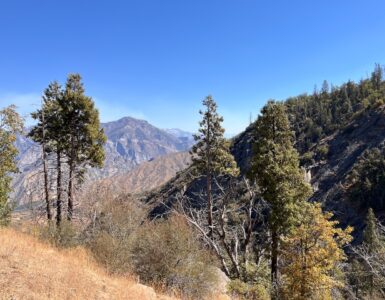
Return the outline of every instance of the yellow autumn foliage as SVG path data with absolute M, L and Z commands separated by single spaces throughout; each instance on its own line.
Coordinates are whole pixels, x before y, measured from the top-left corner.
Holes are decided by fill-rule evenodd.
M 353 228 L 349 227 L 344 230 L 337 227 L 338 221 L 332 221 L 333 213 L 323 213 L 320 205 L 307 203 L 304 208 L 300 220 L 300 224 L 291 231 L 287 236 L 283 238 L 282 249 L 282 261 L 283 265 L 282 269 L 283 297 L 286 299 L 320 299 L 324 300 L 331 299 L 331 295 L 332 289 L 342 286 L 343 282 L 338 277 L 338 267 L 340 263 L 346 259 L 343 246 L 350 242 L 352 238 L 350 234 Z

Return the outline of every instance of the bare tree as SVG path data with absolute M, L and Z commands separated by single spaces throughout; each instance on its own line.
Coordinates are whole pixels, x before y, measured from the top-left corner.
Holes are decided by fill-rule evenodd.
M 264 242 L 266 239 L 264 228 L 265 222 L 264 212 L 267 208 L 266 203 L 259 197 L 258 188 L 244 177 L 240 182 L 228 177 L 226 180 L 218 180 L 218 178 L 214 178 L 214 185 L 218 192 L 213 194 L 213 215 L 212 224 L 208 224 L 207 219 L 207 207 L 194 207 L 195 200 L 190 198 L 185 195 L 178 195 L 176 198 L 177 205 L 172 208 L 174 212 L 184 217 L 197 231 L 208 247 L 211 248 L 218 258 L 226 275 L 232 278 L 244 279 L 247 275 L 246 269 L 249 263 L 253 263 L 259 265 L 264 252 Z M 206 196 L 203 190 L 194 196 L 204 204 Z

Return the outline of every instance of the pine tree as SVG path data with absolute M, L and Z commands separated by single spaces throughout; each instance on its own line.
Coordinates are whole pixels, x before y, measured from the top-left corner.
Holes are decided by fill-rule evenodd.
M 380 249 L 381 249 L 382 245 L 382 244 L 380 240 L 380 235 L 378 231 L 378 229 L 377 220 L 375 216 L 372 208 L 369 208 L 368 211 L 366 218 L 366 227 L 363 233 L 363 242 L 368 248 L 371 253 L 374 253 Z
M 206 110 L 198 112 L 202 115 L 202 119 L 199 124 L 200 126 L 198 134 L 194 136 L 197 143 L 194 145 L 191 151 L 193 163 L 197 171 L 201 174 L 206 174 L 208 219 L 209 233 L 211 238 L 213 234 L 213 214 L 212 191 L 212 182 L 213 176 L 220 175 L 224 175 L 239 176 L 239 171 L 235 161 L 229 150 L 229 144 L 224 137 L 224 130 L 221 124 L 223 122 L 223 118 L 217 112 L 217 105 L 210 95 L 203 100 L 203 104 Z
M 60 84 L 56 82 L 53 82 L 44 90 L 42 107 L 31 115 L 38 122 L 32 129 L 29 134 L 31 138 L 42 146 L 43 156 L 44 189 L 46 206 L 47 219 L 50 221 L 52 219 L 51 204 L 48 187 L 48 178 L 47 155 L 54 153 L 56 157 L 56 223 L 59 227 L 62 219 L 62 166 L 63 152 L 67 141 L 64 133 L 65 123 L 62 114 L 61 104 L 63 93 Z
M 106 140 L 103 130 L 100 127 L 99 114 L 92 99 L 84 94 L 84 90 L 80 75 L 76 74 L 69 74 L 64 91 L 56 81 L 48 86 L 44 94 L 42 108 L 31 115 L 39 122 L 30 133 L 31 138 L 45 147 L 44 148 L 46 153 L 56 152 L 56 225 L 60 226 L 62 219 L 62 205 L 63 183 L 66 178 L 63 175 L 63 170 L 66 164 L 68 165 L 67 208 L 67 219 L 71 221 L 73 214 L 73 188 L 74 182 L 81 182 L 87 166 L 94 167 L 98 167 L 102 166 L 104 159 L 104 151 L 103 146 Z M 47 201 L 47 214 L 48 216 L 49 199 Z
M 21 118 L 16 111 L 15 106 L 10 106 L 0 110 L 0 226 L 6 225 L 10 222 L 11 207 L 9 200 L 9 194 L 11 191 L 11 179 L 10 174 L 18 171 L 15 160 L 18 152 L 14 144 L 16 140 L 16 134 L 21 133 L 23 125 L 22 119 Z
M 320 204 L 316 204 L 306 203 L 303 207 L 299 221 L 299 225 L 294 227 L 283 240 L 282 247 L 282 259 L 283 265 L 282 269 L 283 291 L 284 299 L 298 299 L 302 300 L 313 299 L 332 299 L 331 293 L 333 288 L 343 286 L 343 281 L 333 275 L 338 273 L 339 265 L 346 259 L 343 247 L 352 240 L 351 234 L 352 228 L 349 227 L 344 230 L 337 228 L 338 221 L 332 221 L 333 213 L 323 213 Z
M 102 167 L 104 160 L 104 151 L 103 146 L 106 140 L 106 138 L 100 126 L 99 115 L 98 111 L 95 107 L 92 98 L 85 95 L 85 91 L 79 74 L 70 74 L 67 79 L 64 95 L 61 101 L 61 105 L 63 113 L 63 118 L 66 124 L 64 130 L 68 142 L 65 146 L 65 153 L 68 158 L 69 173 L 67 194 L 68 204 L 67 219 L 71 221 L 73 214 L 73 185 L 76 178 L 81 183 L 86 166 L 97 167 Z
M 340 97 L 341 101 L 341 106 L 340 104 L 338 115 L 338 119 L 341 124 L 343 124 L 348 121 L 348 119 L 351 115 L 353 111 L 351 101 L 348 95 L 348 92 L 346 87 L 341 89 L 341 93 Z
M 371 74 L 371 78 L 370 78 L 372 85 L 375 90 L 380 90 L 383 78 L 383 67 L 379 64 L 375 64 L 375 68 L 373 72 Z
M 279 274 L 278 269 L 278 265 L 279 251 L 281 236 L 287 233 L 295 223 L 297 216 L 298 208 L 309 196 L 311 192 L 310 186 L 305 182 L 303 173 L 299 166 L 299 160 L 297 151 L 293 148 L 293 134 L 290 129 L 288 118 L 283 104 L 270 101 L 262 110 L 262 114 L 256 122 L 254 152 L 250 174 L 251 179 L 256 181 L 260 189 L 262 198 L 269 203 L 270 207 L 269 224 L 271 235 L 271 273 L 273 286 L 277 283 Z

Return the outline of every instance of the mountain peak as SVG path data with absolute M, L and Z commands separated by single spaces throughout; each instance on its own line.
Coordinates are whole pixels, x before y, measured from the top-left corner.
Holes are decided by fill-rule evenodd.
M 102 123 L 102 126 L 105 127 L 115 127 L 113 128 L 128 126 L 126 125 L 131 125 L 147 124 L 151 126 L 153 126 L 146 121 L 147 120 L 138 119 L 130 116 L 126 116 L 114 121 L 113 121 Z

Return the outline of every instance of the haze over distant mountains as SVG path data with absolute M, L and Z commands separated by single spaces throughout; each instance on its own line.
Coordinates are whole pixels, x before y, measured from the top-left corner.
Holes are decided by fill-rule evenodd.
M 155 187 L 157 182 L 161 183 L 173 176 L 176 172 L 185 167 L 189 160 L 188 154 L 180 155 L 173 155 L 173 153 L 185 152 L 189 150 L 194 141 L 191 133 L 176 129 L 160 129 L 143 120 L 136 119 L 131 117 L 125 117 L 118 120 L 102 124 L 107 138 L 105 150 L 106 157 L 103 169 L 90 169 L 88 172 L 88 180 L 92 181 L 107 178 L 114 176 L 121 182 L 125 181 L 124 176 L 140 164 L 156 159 L 156 165 L 157 166 L 151 174 L 153 183 L 146 182 L 145 187 Z M 41 147 L 25 136 L 19 136 L 16 142 L 16 145 L 19 151 L 18 160 L 18 165 L 20 173 L 15 176 L 14 181 L 14 197 L 18 203 L 24 203 L 34 198 L 35 201 L 34 191 L 39 184 L 39 178 L 38 173 L 41 172 Z M 163 168 L 168 172 L 162 172 L 162 159 L 157 159 L 164 156 L 166 158 L 164 163 L 172 165 L 172 168 Z M 135 182 L 135 191 L 141 191 L 140 182 L 137 180 L 130 179 L 129 182 Z M 130 186 L 128 182 L 126 186 L 128 190 Z M 145 176 L 148 177 L 149 173 Z

